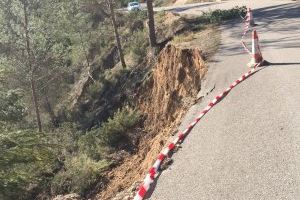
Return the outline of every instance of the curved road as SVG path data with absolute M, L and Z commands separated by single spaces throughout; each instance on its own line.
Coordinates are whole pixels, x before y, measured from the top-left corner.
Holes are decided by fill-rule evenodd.
M 155 189 L 148 199 L 155 200 L 253 200 L 261 199 L 266 200 L 300 199 L 300 2 L 292 1 L 264 0 L 263 2 L 258 0 L 244 1 L 238 0 L 201 7 L 200 3 L 195 7 L 191 6 L 181 9 L 177 8 L 177 12 L 190 13 L 198 13 L 203 10 L 211 8 L 229 8 L 235 5 L 249 4 L 253 8 L 263 56 L 267 60 L 274 64 L 264 68 L 239 85 L 204 117 L 195 127 L 184 142 L 181 149 L 173 156 L 174 162 L 167 170 L 163 171 L 158 180 L 154 185 Z M 185 128 L 206 105 L 215 96 L 247 70 L 247 64 L 251 58 L 243 52 L 240 43 L 243 24 L 239 21 L 229 23 L 222 26 L 222 45 L 210 65 L 208 74 L 203 84 L 203 91 L 215 87 L 212 93 L 206 96 L 202 102 L 193 106 L 184 119 L 180 128 Z

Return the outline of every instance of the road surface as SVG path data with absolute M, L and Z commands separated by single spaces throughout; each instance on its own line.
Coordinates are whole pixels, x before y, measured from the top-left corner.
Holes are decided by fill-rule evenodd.
M 207 6 L 191 6 L 186 9 L 175 8 L 180 12 L 196 14 L 206 9 L 213 8 L 227 8 L 237 5 L 250 5 L 254 10 L 254 15 L 263 56 L 267 60 L 274 64 L 263 69 L 240 84 L 205 116 L 195 127 L 184 142 L 181 149 L 173 155 L 174 163 L 160 175 L 157 182 L 153 185 L 155 190 L 149 195 L 148 199 L 155 200 L 262 200 L 300 199 L 300 2 L 292 1 L 260 0 L 242 1 L 238 0 Z M 248 70 L 246 65 L 250 60 L 249 55 L 245 54 L 240 44 L 242 25 L 240 21 L 235 21 L 222 26 L 222 44 L 209 67 L 209 71 L 203 85 L 203 91 L 216 88 L 198 104 L 193 106 L 188 112 L 179 129 L 183 130 L 207 104 L 215 96 L 220 93 L 242 74 Z

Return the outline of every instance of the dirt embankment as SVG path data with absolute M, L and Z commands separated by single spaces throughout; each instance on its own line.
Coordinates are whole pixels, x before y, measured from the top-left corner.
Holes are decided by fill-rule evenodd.
M 201 88 L 201 81 L 207 70 L 202 54 L 201 50 L 197 48 L 190 49 L 188 48 L 182 48 L 169 44 L 160 53 L 157 62 L 154 67 L 152 72 L 145 84 L 140 90 L 138 104 L 139 108 L 146 116 L 145 126 L 147 134 L 141 140 L 136 154 L 125 159 L 123 163 L 108 174 L 110 181 L 105 191 L 98 195 L 96 199 L 106 200 L 114 198 L 117 193 L 126 190 L 120 193 L 116 199 L 129 199 L 134 193 L 134 186 L 128 190 L 128 186 L 133 184 L 136 186 L 136 182 L 142 180 L 151 164 L 172 134 L 189 106 L 194 103 L 197 94 Z
M 153 74 L 148 81 L 148 85 L 145 93 L 139 101 L 140 110 L 147 115 L 146 126 L 148 128 L 152 131 L 157 130 L 157 127 L 164 127 L 170 123 L 176 121 L 181 115 L 180 110 L 187 107 L 191 103 L 193 102 L 193 99 L 201 88 L 201 81 L 206 71 L 206 69 L 201 50 L 197 48 L 191 49 L 187 48 L 183 49 L 174 45 L 167 45 L 160 54 L 156 65 L 153 70 Z

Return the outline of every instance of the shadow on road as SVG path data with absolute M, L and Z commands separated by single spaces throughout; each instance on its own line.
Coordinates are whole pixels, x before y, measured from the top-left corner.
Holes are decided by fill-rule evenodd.
M 299 31 L 299 25 L 296 21 L 296 19 L 300 18 L 300 3 L 289 3 L 281 5 L 271 6 L 257 9 L 253 10 L 254 20 L 259 25 L 254 28 L 260 33 L 267 33 L 276 32 L 285 33 L 283 32 L 294 33 L 289 37 L 283 37 L 277 40 L 269 39 L 264 39 L 260 41 L 262 48 L 267 47 L 274 49 L 293 48 L 300 48 Z M 222 25 L 227 29 L 233 29 L 241 31 L 232 31 L 229 37 L 235 38 L 237 42 L 231 46 L 224 48 L 226 55 L 232 56 L 244 54 L 245 53 L 241 45 L 237 45 L 242 35 L 243 29 L 243 23 L 240 19 L 236 19 L 228 22 Z M 247 32 L 249 33 L 245 39 L 247 44 L 251 45 L 251 32 Z M 284 26 L 283 28 L 282 23 Z
M 260 32 L 264 33 L 273 32 L 278 32 L 282 33 L 286 32 L 291 33 L 296 33 L 292 35 L 293 36 L 280 38 L 280 39 L 275 41 L 273 40 L 269 40 L 265 39 L 261 41 L 263 46 L 275 48 L 279 49 L 284 48 L 300 48 L 299 32 L 299 25 L 296 21 L 300 16 L 300 3 L 295 3 L 290 3 L 281 5 L 271 6 L 254 10 L 253 13 L 255 21 L 259 26 L 255 28 Z
M 292 18 L 296 18 L 300 16 L 299 8 L 300 4 L 300 3 L 290 3 L 286 4 L 280 5 L 266 7 L 254 10 L 253 13 L 255 17 L 259 17 L 259 21 L 266 22 L 270 23 L 274 21 L 291 19 Z
M 295 65 L 300 65 L 300 62 L 291 62 L 289 63 L 269 63 L 270 66 L 282 66 Z

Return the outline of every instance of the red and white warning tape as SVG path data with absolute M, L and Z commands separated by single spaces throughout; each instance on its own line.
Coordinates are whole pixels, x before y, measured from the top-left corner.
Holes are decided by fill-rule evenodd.
M 251 26 L 250 23 L 251 20 L 250 17 L 249 9 L 248 8 L 246 18 L 244 20 L 244 30 L 242 36 L 241 43 L 245 51 L 249 54 L 251 54 L 251 52 L 247 46 L 246 45 L 244 41 L 244 38 L 249 31 Z
M 259 64 L 253 68 L 246 73 L 241 76 L 240 78 L 235 81 L 225 90 L 214 98 L 195 119 L 192 123 L 190 123 L 186 129 L 182 132 L 179 132 L 177 137 L 175 138 L 173 142 L 169 144 L 166 148 L 162 150 L 152 167 L 150 169 L 147 175 L 134 198 L 134 200 L 143 200 L 146 194 L 157 175 L 162 162 L 167 157 L 169 153 L 173 151 L 175 147 L 175 145 L 184 140 L 184 139 L 193 128 L 207 112 L 219 102 L 220 102 L 222 98 L 228 94 L 233 88 L 246 79 L 255 72 Z
M 247 14 L 245 19 L 244 20 L 244 29 L 243 36 L 245 36 L 249 29 L 250 25 L 250 21 L 249 14 Z
M 251 55 L 252 54 L 250 50 L 248 48 L 243 40 L 241 40 L 241 43 L 246 53 L 250 54 Z

